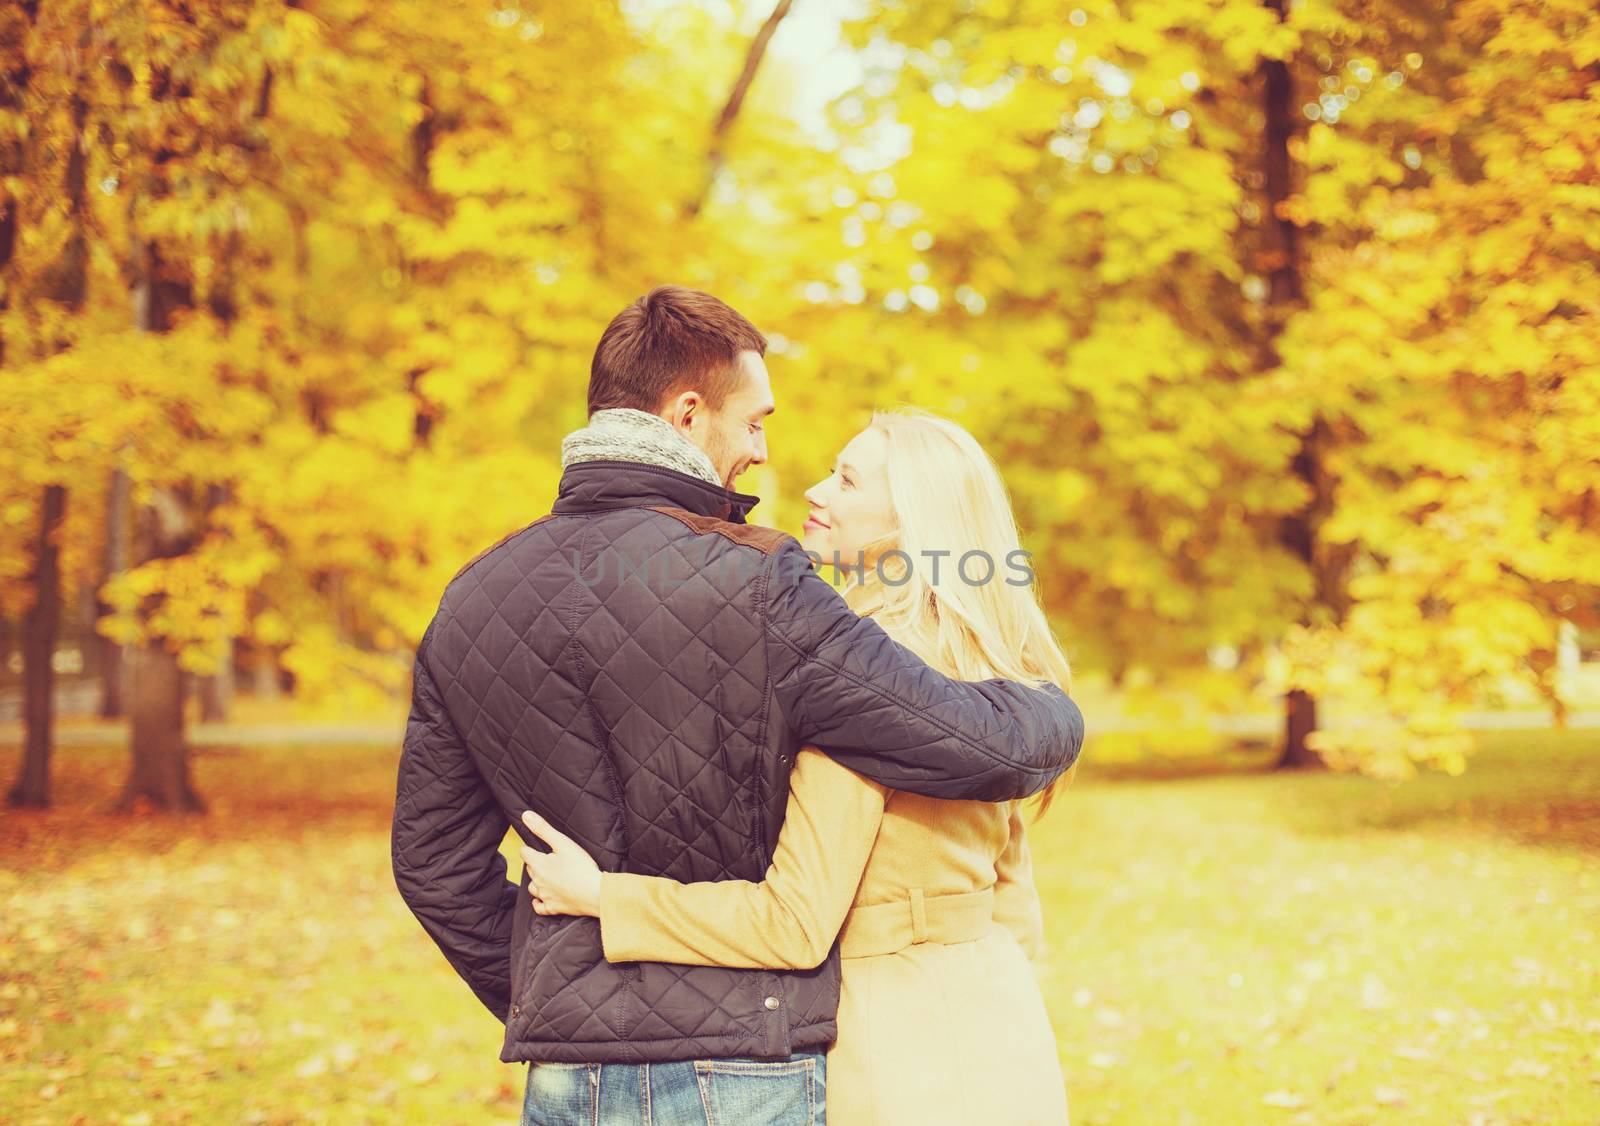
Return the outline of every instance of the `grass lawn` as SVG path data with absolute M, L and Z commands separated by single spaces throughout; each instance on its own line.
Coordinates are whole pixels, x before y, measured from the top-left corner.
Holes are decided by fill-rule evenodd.
M 1096 778 L 1091 743 L 1081 778 L 1033 833 L 1036 864 L 1053 949 L 1043 973 L 1077 1126 L 1129 1123 L 1600 1123 L 1600 733 L 1494 732 L 1466 775 L 1393 785 L 1345 776 L 1232 775 L 1158 780 Z M 524 1069 L 498 1063 L 499 1027 L 457 980 L 398 898 L 387 865 L 395 748 L 220 747 L 197 750 L 194 772 L 212 811 L 188 822 L 104 813 L 125 771 L 120 749 L 70 744 L 57 753 L 57 811 L 0 813 L 0 1122 L 31 1123 L 514 1123 Z M 14 778 L 20 750 L 0 746 L 0 780 Z

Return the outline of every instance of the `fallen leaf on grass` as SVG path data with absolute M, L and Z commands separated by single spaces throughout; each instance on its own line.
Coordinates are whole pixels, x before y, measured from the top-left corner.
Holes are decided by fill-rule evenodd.
M 1306 1099 L 1296 1092 L 1287 1090 L 1279 1090 L 1265 1094 L 1261 1100 L 1264 1105 L 1285 1109 L 1299 1109 L 1306 1105 Z

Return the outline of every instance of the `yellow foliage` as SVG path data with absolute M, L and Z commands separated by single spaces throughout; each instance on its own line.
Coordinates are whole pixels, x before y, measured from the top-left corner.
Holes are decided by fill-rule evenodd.
M 1507 678 L 1544 691 L 1559 616 L 1595 623 L 1600 587 L 1600 172 L 1600 119 L 1586 75 L 1600 56 L 1600 18 L 1589 3 L 1475 0 L 1401 17 L 1315 0 L 1276 12 L 1255 0 L 1059 6 L 1019 4 L 869 6 L 843 32 L 872 64 L 830 109 L 826 137 L 803 132 L 786 102 L 809 78 L 769 56 L 711 177 L 708 132 L 749 45 L 743 28 L 701 4 L 476 10 L 407 3 L 94 8 L 60 4 L 0 35 L 26 112 L 0 112 L 0 135 L 28 136 L 0 171 L 19 218 L 0 322 L 0 609 L 25 609 L 41 488 L 60 483 L 71 495 L 62 538 L 68 591 L 100 585 L 109 475 L 126 472 L 141 510 L 169 504 L 193 525 L 171 559 L 149 549 L 106 585 L 108 637 L 162 639 L 203 672 L 231 636 L 277 651 L 303 693 L 401 691 L 409 652 L 460 562 L 546 511 L 559 479 L 559 438 L 583 421 L 587 361 L 607 319 L 651 284 L 672 281 L 717 291 L 769 332 L 777 401 L 759 520 L 794 528 L 804 493 L 872 408 L 909 400 L 960 419 L 991 450 L 1010 484 L 1046 602 L 1080 666 L 1193 670 L 1220 644 L 1243 653 L 1240 674 L 1350 702 L 1384 726 L 1320 740 L 1333 760 L 1392 774 L 1399 759 L 1453 767 L 1465 750 L 1447 731 L 1416 728 Z M 1294 82 L 1288 198 L 1266 198 L 1263 73 L 1281 60 Z M 138 281 L 153 261 L 182 295 L 162 325 L 140 323 Z M 1182 714 L 1166 725 L 1172 745 L 1204 743 L 1204 715 Z M 82 302 L 60 296 L 77 238 L 86 248 Z M 66 153 L 86 160 L 82 207 L 65 205 Z M 1274 271 L 1293 270 L 1305 300 L 1274 295 Z M 1297 228 L 1292 262 L 1272 235 L 1280 220 Z M 81 135 L 68 109 L 77 96 L 89 110 Z

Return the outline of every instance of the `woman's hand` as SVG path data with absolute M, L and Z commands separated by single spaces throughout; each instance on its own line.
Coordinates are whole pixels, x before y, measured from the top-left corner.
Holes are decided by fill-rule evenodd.
M 542 853 L 523 845 L 520 850 L 530 877 L 529 889 L 535 912 L 541 915 L 584 915 L 598 917 L 600 912 L 600 871 L 595 861 L 581 846 L 556 830 L 535 812 L 528 810 L 523 813 L 523 822 L 532 833 L 552 849 L 551 853 Z

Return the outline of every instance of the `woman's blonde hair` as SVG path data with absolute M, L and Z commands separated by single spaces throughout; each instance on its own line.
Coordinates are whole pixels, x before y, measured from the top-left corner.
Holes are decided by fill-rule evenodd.
M 966 681 L 999 678 L 1036 684 L 1053 683 L 1070 695 L 1072 678 L 1069 662 L 1051 631 L 1036 592 L 1031 565 L 1020 567 L 1021 544 L 1009 497 L 997 467 L 980 444 L 960 425 L 921 409 L 904 407 L 874 413 L 868 427 L 881 433 L 887 444 L 886 470 L 896 531 L 866 546 L 864 568 L 852 571 L 843 592 L 852 609 L 877 621 L 890 636 L 944 674 Z M 1058 788 L 1075 773 L 1077 765 L 1040 793 L 1039 813 L 1047 810 Z

